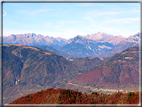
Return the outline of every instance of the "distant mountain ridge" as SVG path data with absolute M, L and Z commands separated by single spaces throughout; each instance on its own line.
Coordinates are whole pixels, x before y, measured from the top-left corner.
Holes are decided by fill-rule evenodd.
M 97 32 L 99 33 L 89 35 L 89 34 L 85 36 L 84 37 L 88 39 L 91 39 L 97 41 L 108 42 L 114 44 L 112 45 L 116 45 L 127 38 L 123 37 L 124 36 L 115 36 L 101 32 Z
M 50 46 L 44 45 L 40 45 L 36 46 L 36 47 L 50 51 L 51 51 L 66 58 L 72 57 L 66 53 L 65 53 L 54 48 Z
M 96 57 L 94 56 L 101 57 L 109 57 L 124 50 L 125 49 L 132 46 L 139 46 L 140 38 L 141 37 L 137 35 L 139 35 L 142 33 L 138 33 L 134 35 L 127 38 L 120 36 L 115 36 L 101 32 L 97 32 L 99 33 L 84 36 L 78 35 L 75 37 L 68 40 L 63 38 L 57 37 L 59 38 L 49 37 L 50 36 L 37 35 L 33 33 L 12 35 L 3 37 L 3 43 L 6 44 L 22 44 L 32 46 L 51 46 L 45 49 L 48 50 L 49 50 L 61 55 L 67 58 L 71 58 L 71 57 L 75 58 L 80 57 Z
M 59 45 L 59 46 L 65 43 L 66 43 L 67 40 L 62 38 L 55 38 L 47 36 L 39 35 L 41 34 L 36 35 L 35 33 L 28 33 L 26 34 L 18 34 L 16 35 L 12 34 L 8 36 L 4 36 L 3 39 L 4 42 L 2 43 L 11 44 L 20 44 L 32 46 L 39 45 Z
M 142 33 L 138 33 L 134 35 L 129 37 L 122 41 L 110 50 L 109 50 L 105 52 L 103 52 L 96 56 L 99 57 L 110 57 L 115 54 L 120 52 L 130 47 L 135 46 L 140 46 L 140 38 L 142 34 Z
M 21 44 L 33 46 L 36 45 L 62 45 L 69 41 L 70 39 L 68 40 L 60 37 L 56 38 L 47 36 L 45 36 L 38 34 L 38 35 L 34 33 L 28 33 L 26 34 L 12 34 L 8 36 L 4 36 L 3 39 L 3 43 L 14 44 Z M 120 42 L 126 38 L 122 36 L 115 36 L 108 34 L 100 32 L 97 32 L 99 33 L 89 35 L 89 34 L 85 36 L 81 36 L 84 38 L 85 38 L 96 41 L 107 42 L 112 43 L 114 45 L 118 44 Z M 24 40 L 19 40 L 22 39 Z

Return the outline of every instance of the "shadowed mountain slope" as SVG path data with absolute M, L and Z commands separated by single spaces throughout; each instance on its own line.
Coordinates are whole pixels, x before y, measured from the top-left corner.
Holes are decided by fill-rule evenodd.
M 105 58 L 91 57 L 87 57 L 83 58 L 68 58 L 68 60 L 70 60 L 73 65 L 78 68 L 80 73 L 86 72 L 98 65 L 102 63 L 102 62 L 106 60 Z
M 75 37 L 71 39 L 65 44 L 60 47 L 59 50 L 64 52 L 68 54 L 73 58 L 81 57 L 79 58 L 86 57 L 94 57 L 100 53 L 107 50 L 112 49 L 110 48 L 114 47 L 114 45 L 107 42 L 97 42 L 93 40 L 84 38 L 84 37 L 78 35 L 78 36 Z
M 45 46 L 39 45 L 35 47 L 37 47 L 43 49 L 48 50 L 53 52 L 66 58 L 67 58 L 71 57 L 67 54 L 54 48 L 50 46 L 46 46 L 45 44 Z
M 35 92 L 42 89 L 47 87 L 51 87 L 51 84 L 58 82 L 64 81 L 64 79 L 68 80 L 68 79 L 72 78 L 76 75 L 78 75 L 78 69 L 73 66 L 72 63 L 65 58 L 54 53 L 50 51 L 44 50 L 36 47 L 32 47 L 23 45 L 3 45 L 3 79 L 4 101 L 5 103 L 17 98 L 22 95 L 25 95 L 29 93 Z

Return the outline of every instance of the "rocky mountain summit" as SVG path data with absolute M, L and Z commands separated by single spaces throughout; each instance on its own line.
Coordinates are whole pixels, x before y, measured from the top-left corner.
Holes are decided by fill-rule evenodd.
M 96 56 L 101 57 L 110 57 L 115 54 L 120 52 L 130 47 L 135 46 L 140 46 L 140 38 L 142 34 L 142 33 L 138 33 L 134 35 L 129 37 L 122 41 L 117 45 L 111 49 L 107 51 L 103 52 Z
M 55 38 L 47 36 L 39 35 L 41 34 L 36 35 L 35 33 L 29 33 L 25 34 L 18 34 L 16 35 L 12 34 L 8 36 L 4 36 L 3 39 L 4 42 L 2 43 L 11 44 L 20 44 L 32 46 L 39 45 L 61 45 L 65 43 L 66 43 L 67 40 L 62 38 Z

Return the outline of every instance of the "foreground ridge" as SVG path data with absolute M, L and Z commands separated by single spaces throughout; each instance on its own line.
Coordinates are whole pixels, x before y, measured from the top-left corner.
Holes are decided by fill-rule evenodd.
M 120 92 L 115 93 L 111 94 L 107 94 L 107 95 L 103 93 L 93 92 L 88 94 L 84 93 L 86 92 L 82 93 L 81 92 L 69 89 L 58 89 L 48 88 L 50 89 L 40 91 L 40 92 L 35 93 L 31 94 L 29 94 L 18 99 L 10 103 L 11 104 L 139 104 L 139 92 L 137 91 L 124 93 Z

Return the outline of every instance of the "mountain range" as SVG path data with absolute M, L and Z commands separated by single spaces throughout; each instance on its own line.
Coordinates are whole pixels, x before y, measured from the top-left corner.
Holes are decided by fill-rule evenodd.
M 75 58 L 80 57 L 96 57 L 94 56 L 101 57 L 109 57 L 124 50 L 125 49 L 132 46 L 137 46 L 139 45 L 140 37 L 140 33 L 138 33 L 134 35 L 127 38 L 120 36 L 115 36 L 108 34 L 100 32 L 97 32 L 99 33 L 89 35 L 89 34 L 85 36 L 81 36 L 79 35 L 75 37 L 68 40 L 63 38 L 55 38 L 47 36 L 39 35 L 37 35 L 33 33 L 23 34 L 19 34 L 15 35 L 13 34 L 9 36 L 4 36 L 3 39 L 3 43 L 6 44 L 22 44 L 32 46 L 39 46 L 45 49 L 48 50 L 52 51 L 58 54 L 67 58 L 71 58 L 71 57 Z M 49 46 L 47 47 L 45 48 L 45 46 Z
M 48 46 L 53 45 L 59 45 L 59 46 L 65 43 L 66 43 L 67 40 L 59 37 L 57 38 L 50 37 L 48 36 L 44 36 L 39 34 L 37 35 L 34 33 L 29 33 L 25 34 L 16 34 L 18 35 L 12 34 L 8 36 L 4 36 L 3 39 L 3 43 L 6 44 L 4 43 L 9 44 L 20 44 L 32 46 L 39 45 L 50 45 Z
M 62 38 L 59 37 L 57 38 L 46 36 L 45 36 L 38 34 L 38 35 L 34 33 L 29 33 L 25 34 L 12 34 L 8 36 L 4 36 L 3 39 L 3 43 L 12 44 L 21 44 L 33 46 L 38 45 L 58 45 L 60 46 L 64 44 L 70 40 L 69 38 L 69 40 Z M 84 38 L 90 39 L 95 41 L 102 42 L 108 42 L 113 44 L 114 45 L 118 44 L 119 43 L 124 40 L 125 40 L 125 37 L 121 36 L 115 36 L 101 32 L 97 32 L 99 33 L 89 35 L 89 34 L 85 36 L 81 36 Z
M 97 41 L 106 42 L 113 43 L 111 44 L 116 45 L 127 38 L 124 37 L 119 35 L 120 36 L 115 36 L 101 32 L 97 32 L 99 33 L 89 35 L 89 34 L 83 37 L 85 37 L 85 38 Z

